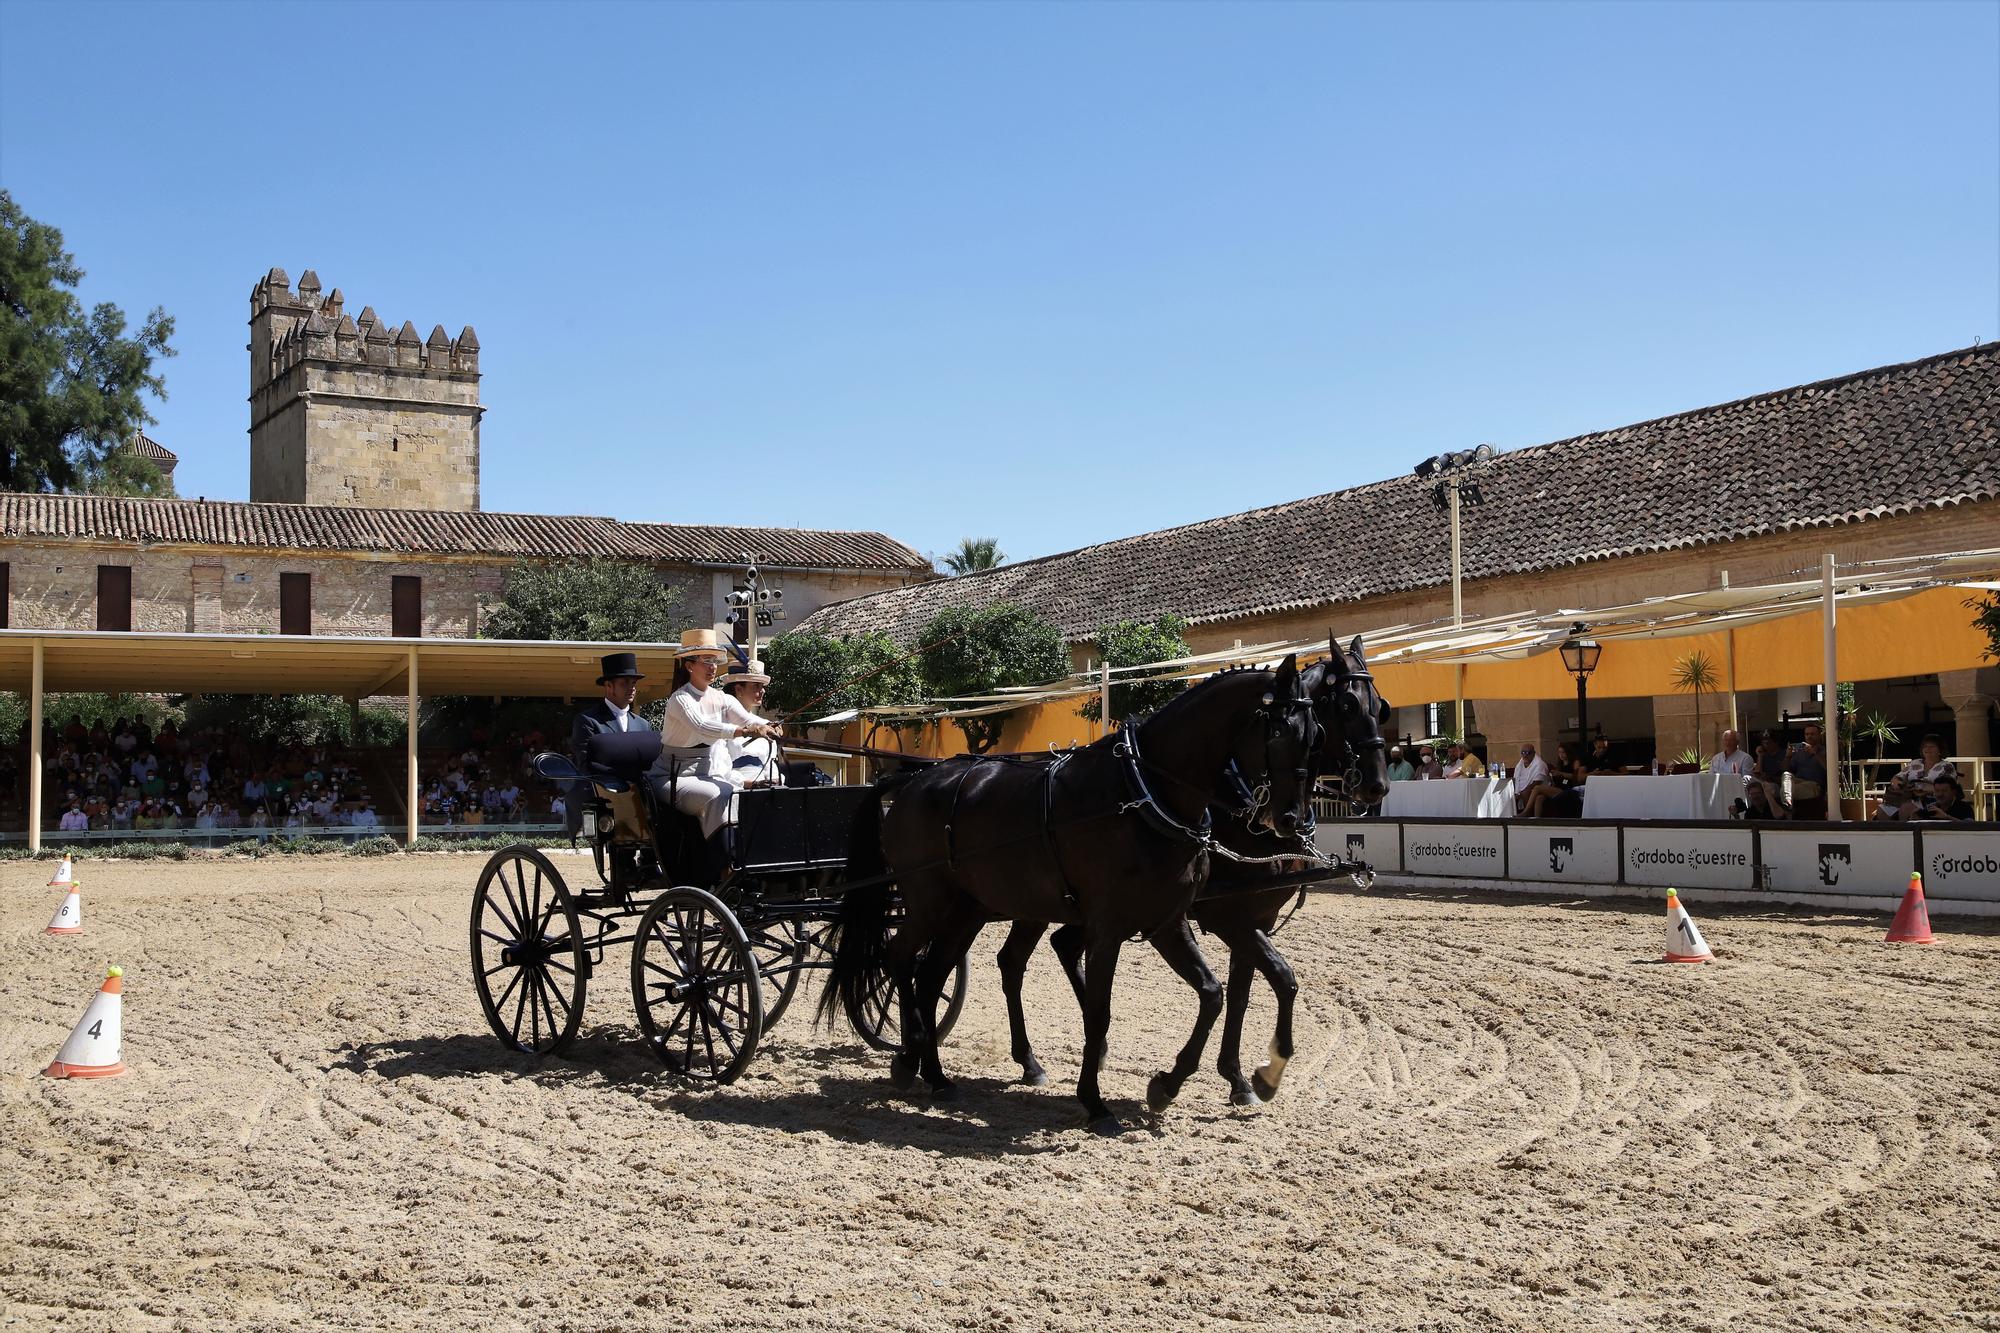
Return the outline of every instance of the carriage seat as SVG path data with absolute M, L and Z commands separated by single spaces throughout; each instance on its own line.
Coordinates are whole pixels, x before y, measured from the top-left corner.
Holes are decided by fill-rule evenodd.
M 602 732 L 588 740 L 586 750 L 586 776 L 596 784 L 616 790 L 643 783 L 647 772 L 659 757 L 662 749 L 662 736 L 656 731 Z

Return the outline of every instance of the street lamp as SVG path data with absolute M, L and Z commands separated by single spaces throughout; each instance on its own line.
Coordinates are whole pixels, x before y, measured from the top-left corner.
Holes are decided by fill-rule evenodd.
M 1584 625 L 1578 624 L 1561 644 L 1559 650 L 1566 669 L 1575 677 L 1577 684 L 1578 718 L 1578 736 L 1580 745 L 1588 745 L 1587 696 L 1587 680 L 1598 666 L 1603 647 L 1594 640 L 1583 636 Z
M 1424 459 L 1413 471 L 1418 479 L 1434 482 L 1432 493 L 1434 504 L 1450 514 L 1450 549 L 1453 627 L 1458 630 L 1463 624 L 1462 594 L 1461 506 L 1483 504 L 1483 492 L 1467 474 L 1490 463 L 1497 452 L 1492 444 L 1482 443 L 1472 450 L 1450 452 Z M 1455 666 L 1455 727 L 1461 742 L 1467 741 L 1463 690 L 1464 666 Z

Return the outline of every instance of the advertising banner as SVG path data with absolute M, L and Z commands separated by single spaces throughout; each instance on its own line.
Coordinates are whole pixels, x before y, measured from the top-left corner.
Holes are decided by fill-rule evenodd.
M 1455 877 L 1504 879 L 1506 875 L 1506 826 L 1495 821 L 1444 824 L 1409 824 L 1404 829 L 1403 856 L 1404 873 Z
M 1392 874 L 1401 872 L 1400 824 L 1385 820 L 1354 820 L 1319 823 L 1315 842 L 1323 855 L 1368 862 L 1377 874 Z
M 2000 830 L 1948 830 L 1925 824 L 1922 830 L 1922 871 L 1926 896 L 1935 898 L 2000 902 Z
M 1618 877 L 1618 831 L 1615 827 L 1571 826 L 1535 821 L 1512 824 L 1509 829 L 1509 878 L 1594 884 L 1614 884 Z
M 1749 889 L 1755 887 L 1753 832 L 1744 826 L 1711 824 L 1685 827 L 1653 827 L 1629 824 L 1625 830 L 1624 874 L 1627 884 L 1728 889 Z
M 1770 888 L 1780 892 L 1854 895 L 1901 898 L 1914 865 L 1914 838 L 1908 829 L 1874 829 L 1859 824 L 1840 829 L 1784 831 L 1768 828 L 1762 833 L 1762 858 L 1770 870 Z

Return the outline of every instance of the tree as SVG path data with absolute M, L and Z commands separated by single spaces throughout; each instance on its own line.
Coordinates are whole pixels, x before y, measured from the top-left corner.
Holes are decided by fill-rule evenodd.
M 186 725 L 191 729 L 215 729 L 263 746 L 361 745 L 381 746 L 402 745 L 407 731 L 404 717 L 398 710 L 378 707 L 362 708 L 359 734 L 354 727 L 354 711 L 345 699 L 336 695 L 264 695 L 196 694 L 184 698 Z
M 762 651 L 773 681 L 767 700 L 774 717 L 803 712 L 810 718 L 848 709 L 923 702 L 926 685 L 915 660 L 902 652 L 893 641 L 881 633 L 863 633 L 843 638 L 795 631 L 767 642 Z
M 101 458 L 86 461 L 79 468 L 74 490 L 91 495 L 166 498 L 175 496 L 174 484 L 153 462 L 127 447 L 119 447 L 108 452 Z
M 2000 662 L 2000 597 L 1970 598 L 1963 605 L 1976 612 L 1972 624 L 1986 636 L 1988 646 L 1984 656 Z
M 1184 638 L 1185 620 L 1169 613 L 1150 622 L 1127 620 L 1098 628 L 1095 636 L 1104 660 L 1114 667 L 1136 666 L 1185 656 L 1189 650 Z M 1159 708 L 1183 691 L 1185 681 L 1168 679 L 1113 680 L 1110 697 L 1112 719 L 1121 723 L 1129 717 Z M 1090 721 L 1098 721 L 1100 712 L 1098 696 L 1092 694 L 1079 711 Z
M 1058 628 L 1018 605 L 999 603 L 985 608 L 952 608 L 934 618 L 923 632 L 922 670 L 932 697 L 988 694 L 1004 687 L 1044 684 L 1069 674 L 1069 660 Z M 1004 714 L 952 719 L 965 736 L 972 754 L 986 753 L 998 741 L 1004 722 Z
M 480 637 L 495 639 L 644 643 L 670 642 L 676 639 L 681 616 L 673 592 L 644 563 L 607 559 L 516 562 L 499 604 L 490 608 L 480 628 Z
M 0 484 L 17 491 L 67 490 L 94 480 L 151 494 L 162 478 L 146 460 L 117 461 L 129 436 L 152 420 L 141 395 L 165 396 L 163 379 L 154 369 L 154 357 L 171 357 L 172 319 L 156 306 L 135 335 L 128 336 L 126 316 L 114 305 L 102 302 L 86 313 L 73 291 L 84 276 L 56 229 L 28 218 L 6 190 L 0 190 Z
M 1676 689 L 1685 692 L 1692 692 L 1694 699 L 1694 717 L 1695 749 L 1699 752 L 1701 745 L 1701 696 L 1704 691 L 1712 692 L 1717 688 L 1718 676 L 1713 659 L 1697 649 L 1674 662 L 1671 679 Z M 1696 763 L 1702 762 L 1697 756 Z
M 1006 560 L 1006 555 L 998 546 L 997 537 L 969 537 L 961 540 L 958 548 L 944 557 L 944 564 L 955 576 L 997 568 Z

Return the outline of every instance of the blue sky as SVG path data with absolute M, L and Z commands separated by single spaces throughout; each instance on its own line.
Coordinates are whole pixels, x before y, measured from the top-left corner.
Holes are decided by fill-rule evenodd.
M 307 269 L 395 322 L 475 324 L 483 347 L 485 508 L 657 520 L 882 529 L 929 553 L 989 533 L 1016 559 L 1377 479 L 1446 448 L 1537 443 L 2000 337 L 2000 6 L 1992 3 L 1100 5 L 48 5 L 0 0 L 0 180 L 32 216 L 60 227 L 87 272 L 85 299 L 168 309 L 179 323 L 156 437 L 180 454 L 182 493 L 247 497 L 247 293 L 266 268 Z

